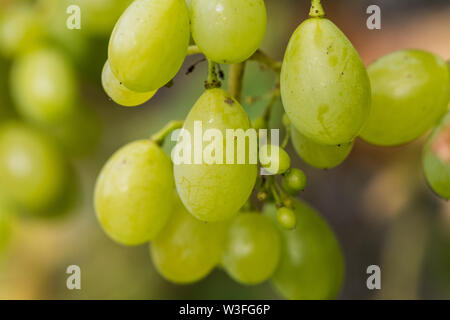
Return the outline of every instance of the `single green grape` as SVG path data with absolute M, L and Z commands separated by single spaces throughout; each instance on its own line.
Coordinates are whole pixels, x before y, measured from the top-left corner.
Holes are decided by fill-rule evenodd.
M 177 197 L 174 211 L 167 224 L 156 238 L 151 242 L 150 249 L 153 262 L 156 268 L 161 275 L 168 280 L 180 284 L 186 284 L 198 281 L 205 277 L 219 264 L 225 244 L 228 226 L 228 222 L 205 223 L 192 216 Z
M 377 145 L 388 146 L 397 145 L 409 142 L 419 137 L 434 126 L 446 112 L 450 96 L 449 71 L 444 60 L 431 53 L 418 50 L 402 50 L 384 56 L 369 66 L 368 71 L 372 86 L 372 110 L 369 118 L 361 133 L 361 137 L 367 142 Z
M 281 74 L 281 94 L 284 107 L 287 114 L 295 127 L 314 142 L 329 145 L 349 144 L 357 137 L 369 114 L 371 95 L 370 83 L 366 69 L 359 55 L 349 40 L 334 23 L 324 17 L 313 17 L 303 22 L 292 35 L 285 54 Z
M 260 158 L 260 162 L 263 168 L 272 174 L 281 174 L 287 171 L 290 167 L 291 160 L 289 156 L 286 151 L 282 148 L 276 145 L 272 145 L 263 145 L 260 149 L 259 154 Z
M 434 130 L 433 134 L 430 137 L 424 148 L 423 157 L 423 165 L 426 178 L 432 189 L 440 196 L 448 200 L 450 199 L 450 113 L 447 113 L 440 126 Z
M 266 31 L 267 17 L 265 4 L 263 0 L 191 0 L 190 12 L 193 38 L 200 49 L 209 59 L 219 63 L 229 64 L 242 62 L 248 59 L 260 46 Z
M 343 256 L 338 242 L 331 229 L 319 214 L 307 204 L 295 199 L 293 203 L 296 216 L 296 230 L 285 230 L 280 226 L 282 242 L 281 259 L 277 270 L 272 279 L 272 283 L 282 296 L 292 300 L 329 299 L 334 299 L 339 292 L 343 281 L 344 269 Z M 276 221 L 276 206 L 271 204 L 266 206 L 265 212 Z
M 139 245 L 154 239 L 165 225 L 172 211 L 174 199 L 173 189 L 174 189 L 172 168 L 170 160 L 159 146 L 149 140 L 141 140 L 130 143 L 118 150 L 108 161 L 103 168 L 98 178 L 95 190 L 95 207 L 98 219 L 105 232 L 116 242 L 126 245 Z
M 3 124 L 0 128 L 0 189 L 5 198 L 20 210 L 35 214 L 41 213 L 54 207 L 55 203 L 59 201 L 67 186 L 68 174 L 68 167 L 66 162 L 60 151 L 50 138 L 37 130 L 17 122 L 10 122 Z
M 277 221 L 279 225 L 285 229 L 290 230 L 291 230 L 295 229 L 296 225 L 296 216 L 294 211 L 293 210 L 286 207 L 282 207 L 277 210 Z
M 0 52 L 5 56 L 9 58 L 24 53 L 43 39 L 43 26 L 38 16 L 34 11 L 32 6 L 24 3 L 12 4 L 6 8 L 3 12 L 0 12 Z
M 136 92 L 132 91 L 127 88 L 115 77 L 110 68 L 109 62 L 107 61 L 104 66 L 102 74 L 102 84 L 105 91 L 110 98 L 115 102 L 120 105 L 129 107 L 141 105 L 149 100 L 154 96 L 157 91 L 156 90 L 149 92 Z
M 225 91 L 220 89 L 209 89 L 203 94 L 193 107 L 185 121 L 183 131 L 189 134 L 189 140 L 185 140 L 188 135 L 181 135 L 172 155 L 172 160 L 179 152 L 184 155 L 179 162 L 175 161 L 174 170 L 176 186 L 181 199 L 188 210 L 200 220 L 213 222 L 230 218 L 243 206 L 250 196 L 256 181 L 257 171 L 257 154 L 256 145 L 252 149 L 245 141 L 244 132 L 250 128 L 250 123 L 247 115 L 241 105 Z M 221 137 L 212 137 L 210 142 L 204 142 L 203 150 L 195 148 L 195 140 L 204 138 L 194 131 L 195 126 L 201 125 L 203 133 L 218 133 Z M 235 139 L 232 135 L 228 140 L 226 130 L 239 130 L 243 133 L 239 138 L 236 131 Z M 188 147 L 186 141 L 190 140 L 194 141 Z M 250 161 L 251 155 L 255 155 L 255 161 Z M 178 151 L 184 149 L 182 153 Z
M 270 219 L 263 215 L 258 213 L 242 213 L 235 217 L 228 231 L 228 239 L 223 253 L 222 264 L 227 273 L 235 280 L 241 283 L 249 285 L 253 285 L 261 283 L 269 279 L 275 271 L 279 263 L 281 242 L 279 232 Z
M 115 27 L 110 39 L 108 54 L 109 62 L 114 75 L 129 89 L 138 92 L 150 92 L 166 85 L 176 74 L 180 68 L 186 56 L 190 38 L 189 15 L 185 0 L 135 0 L 126 10 L 120 18 Z
M 301 170 L 296 168 L 292 168 L 288 171 L 287 171 L 283 177 L 282 183 L 284 188 L 289 190 L 286 191 L 291 191 L 295 193 L 304 190 L 306 186 L 306 183 L 307 179 L 305 173 Z
M 308 138 L 292 126 L 292 143 L 298 155 L 308 164 L 316 168 L 323 169 L 331 169 L 341 164 L 349 155 L 353 147 L 353 142 L 335 146 L 319 144 Z
M 42 124 L 56 123 L 62 118 L 73 111 L 78 89 L 74 73 L 68 60 L 60 52 L 53 48 L 47 47 L 41 47 L 30 52 L 15 61 L 12 67 L 11 74 L 11 95 L 17 107 L 18 112 L 26 119 L 35 123 Z

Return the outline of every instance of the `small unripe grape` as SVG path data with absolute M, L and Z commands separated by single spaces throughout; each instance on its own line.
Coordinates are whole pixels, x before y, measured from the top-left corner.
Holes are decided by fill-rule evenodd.
M 279 226 L 282 242 L 282 251 L 279 265 L 272 279 L 272 283 L 283 297 L 293 300 L 307 300 L 334 299 L 339 292 L 343 281 L 344 265 L 342 253 L 338 242 L 333 232 L 323 218 L 310 206 L 299 200 L 294 200 L 293 204 L 297 222 L 295 230 L 286 230 Z M 276 222 L 277 212 L 275 205 L 267 205 L 263 211 Z
M 371 94 L 369 78 L 365 67 L 359 55 L 349 40 L 334 23 L 325 18 L 317 17 L 305 20 L 297 29 L 292 36 L 286 51 L 281 72 L 281 95 L 286 113 L 294 126 L 306 136 L 315 142 L 328 145 L 346 144 L 354 140 L 360 132 L 369 114 Z
M 296 223 L 296 218 L 295 214 L 293 210 L 286 207 L 282 207 L 277 210 L 277 220 L 280 226 L 288 230 L 292 230 L 295 228 L 297 221 Z
M 125 87 L 115 76 L 112 72 L 110 68 L 109 62 L 107 61 L 104 66 L 102 74 L 102 84 L 105 91 L 110 98 L 115 102 L 120 105 L 129 107 L 141 105 L 151 99 L 157 91 L 145 92 L 135 92 Z
M 402 50 L 384 56 L 369 66 L 368 71 L 372 86 L 372 110 L 370 116 L 361 133 L 361 137 L 368 142 L 378 145 L 387 146 L 397 145 L 409 142 L 419 137 L 434 126 L 446 112 L 450 96 L 449 71 L 444 60 L 431 53 L 418 50 Z
M 77 85 L 74 72 L 69 61 L 58 50 L 48 47 L 42 47 L 37 49 L 33 50 L 22 56 L 14 62 L 11 72 L 11 94 L 19 113 L 28 120 L 41 125 L 46 125 L 58 122 L 76 109 Z
M 156 90 L 167 84 L 177 73 L 185 59 L 190 38 L 189 17 L 187 6 L 184 0 L 138 0 L 131 3 L 119 19 L 111 35 L 108 52 L 108 57 L 112 72 L 123 84 L 126 88 L 138 92 L 148 92 Z
M 244 284 L 253 285 L 261 283 L 269 279 L 275 271 L 279 261 L 280 253 L 280 237 L 277 229 L 269 218 L 259 213 L 240 213 L 233 221 L 228 232 L 228 239 L 223 253 L 222 264 L 227 273 L 235 280 Z
M 150 140 L 142 140 L 128 144 L 117 151 L 108 161 L 103 168 L 98 178 L 95 190 L 95 208 L 99 222 L 109 236 L 119 243 L 127 245 L 139 245 L 155 238 L 166 223 L 173 209 L 174 195 L 173 191 L 174 187 L 173 180 L 172 165 L 170 160 L 160 147 Z
M 449 112 L 443 120 L 441 124 L 433 133 L 425 146 L 423 154 L 423 165 L 426 178 L 432 189 L 440 196 L 446 199 L 450 199 L 450 114 Z
M 48 136 L 37 130 L 20 123 L 14 122 L 10 122 L 0 126 L 0 191 L 5 199 L 12 203 L 15 207 L 28 213 L 36 214 L 45 213 L 46 210 L 52 209 L 64 193 L 67 185 L 68 175 L 68 166 L 62 154 L 53 141 Z
M 205 145 L 203 150 L 196 150 L 193 143 L 186 147 L 184 143 L 184 137 L 181 136 L 176 148 L 191 148 L 181 153 L 189 153 L 190 157 L 174 164 L 174 172 L 177 190 L 186 208 L 198 219 L 211 222 L 229 219 L 236 214 L 249 198 L 256 182 L 257 172 L 257 164 L 249 162 L 249 157 L 243 157 L 250 154 L 249 144 L 245 142 L 245 138 L 243 134 L 235 139 L 231 137 L 227 139 L 227 130 L 243 129 L 242 133 L 250 128 L 250 123 L 247 115 L 241 105 L 225 91 L 221 89 L 211 89 L 205 91 L 193 107 L 186 119 L 183 128 L 184 132 L 189 133 L 192 140 L 196 139 L 194 128 L 196 124 L 201 124 L 203 132 L 220 132 L 220 137 L 212 139 L 211 143 Z M 230 142 L 233 144 L 234 156 L 232 163 L 226 161 L 227 155 L 231 148 L 227 147 Z M 199 164 L 194 163 L 197 156 L 202 160 Z M 214 146 L 214 151 L 208 152 L 208 147 Z M 243 159 L 239 164 L 238 157 Z
M 265 35 L 267 21 L 266 8 L 263 0 L 191 0 L 190 11 L 193 38 L 201 50 L 209 59 L 219 63 L 229 64 L 242 62 L 249 58 L 259 47 Z
M 263 117 L 259 117 L 252 121 L 252 127 L 256 130 L 265 129 L 267 127 L 265 119 Z
M 353 147 L 353 143 L 354 142 L 335 146 L 319 144 L 305 136 L 292 126 L 291 131 L 292 135 L 291 140 L 295 150 L 305 163 L 316 168 L 323 169 L 331 169 L 341 164 L 349 155 Z
M 174 210 L 167 224 L 155 239 L 151 243 L 150 249 L 153 262 L 157 270 L 162 276 L 170 281 L 181 284 L 185 284 L 198 281 L 205 277 L 219 264 L 225 244 L 228 227 L 228 222 L 205 223 L 192 216 L 185 208 L 177 196 Z
M 298 192 L 304 190 L 306 186 L 306 176 L 304 172 L 303 171 L 296 168 L 292 168 L 284 175 L 283 180 L 283 186 L 285 186 L 290 190 L 294 192 Z
M 281 174 L 287 171 L 290 167 L 291 160 L 289 156 L 285 150 L 276 145 L 265 145 L 260 148 L 259 156 L 260 154 L 260 162 L 263 168 L 272 174 Z

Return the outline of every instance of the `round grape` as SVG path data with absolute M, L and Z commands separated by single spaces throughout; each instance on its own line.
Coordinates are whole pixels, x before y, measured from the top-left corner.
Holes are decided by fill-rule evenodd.
M 283 62 L 281 76 L 281 94 L 284 107 L 287 114 L 295 127 L 304 135 L 315 142 L 328 145 L 348 144 L 357 137 L 369 114 L 371 94 L 369 78 L 365 67 L 354 47 L 344 34 L 328 19 L 319 17 L 306 20 L 295 31 L 288 45 Z
M 283 186 L 287 189 L 292 191 L 293 192 L 298 192 L 304 190 L 306 186 L 306 176 L 304 172 L 302 170 L 294 168 L 291 168 L 283 177 Z
M 120 105 L 129 107 L 141 105 L 151 99 L 155 95 L 156 91 L 146 92 L 135 92 L 128 89 L 115 77 L 110 68 L 109 62 L 107 61 L 104 66 L 102 74 L 102 84 L 105 91 L 110 98 L 115 102 Z
M 280 226 L 288 230 L 293 230 L 296 226 L 296 216 L 293 210 L 286 207 L 282 207 L 277 210 L 277 220 Z
M 150 247 L 152 259 L 156 268 L 161 275 L 168 280 L 180 284 L 185 284 L 198 281 L 207 276 L 220 261 L 222 253 L 224 248 L 228 223 L 224 222 L 209 223 L 205 223 L 192 216 L 185 208 L 179 199 L 177 199 L 173 213 L 167 224 L 160 233 L 151 243 Z
M 250 128 L 249 119 L 241 105 L 226 92 L 220 89 L 209 89 L 203 94 L 196 103 L 185 120 L 183 131 L 189 133 L 192 141 L 196 139 L 194 129 L 196 123 L 202 125 L 203 132 L 210 130 L 221 133 L 221 137 L 212 139 L 210 144 L 205 143 L 204 150 L 198 150 L 202 153 L 197 154 L 193 143 L 188 147 L 192 148 L 186 151 L 190 156 L 180 163 L 175 163 L 174 171 L 177 190 L 186 208 L 197 218 L 204 221 L 214 221 L 225 220 L 235 215 L 248 199 L 255 184 L 257 173 L 257 165 L 249 163 L 247 156 L 252 152 L 257 152 L 256 147 L 252 151 L 243 137 L 226 139 L 226 130 L 241 129 L 245 131 Z M 187 145 L 181 135 L 177 147 Z M 195 157 L 203 158 L 200 164 L 195 164 Z M 240 164 L 238 161 L 241 154 L 246 156 Z M 233 149 L 227 147 L 227 143 L 233 143 Z M 231 161 L 226 162 L 227 152 Z M 230 156 L 233 150 L 233 157 Z
M 249 58 L 259 47 L 264 37 L 266 30 L 267 18 L 265 4 L 263 0 L 191 0 L 190 11 L 193 38 L 201 50 L 209 59 L 219 63 L 227 64 L 238 63 L 242 62 Z
M 368 120 L 361 133 L 361 137 L 367 142 L 377 145 L 388 146 L 397 145 L 409 142 L 417 138 L 433 127 L 446 112 L 450 96 L 449 71 L 444 60 L 430 53 L 418 50 L 403 50 L 386 55 L 369 66 L 368 71 L 372 86 L 372 111 Z
M 108 161 L 102 170 L 98 178 L 95 190 L 95 207 L 98 219 L 108 235 L 117 242 L 127 245 L 139 245 L 155 238 L 166 223 L 172 211 L 174 199 L 173 189 L 174 189 L 172 168 L 170 160 L 159 146 L 149 140 L 140 140 L 129 144 L 118 150 Z
M 258 213 L 241 213 L 233 220 L 228 233 L 228 238 L 222 260 L 222 264 L 227 273 L 234 279 L 239 282 L 244 284 L 253 285 L 261 283 L 269 279 L 273 274 L 278 264 L 280 256 L 280 236 L 276 228 L 270 219 L 263 215 Z
M 286 151 L 278 146 L 274 145 L 265 145 L 260 148 L 259 154 L 260 156 L 260 162 L 263 168 L 272 174 L 281 174 L 287 171 L 290 167 L 291 160 L 289 156 Z
M 121 16 L 114 29 L 110 39 L 108 54 L 109 62 L 113 73 L 128 89 L 138 92 L 148 92 L 156 90 L 167 84 L 176 74 L 180 68 L 186 56 L 190 38 L 189 15 L 185 0 L 137 0 L 132 3 Z

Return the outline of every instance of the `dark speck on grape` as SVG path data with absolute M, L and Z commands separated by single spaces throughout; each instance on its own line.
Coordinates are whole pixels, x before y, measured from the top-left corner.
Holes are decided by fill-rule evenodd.
M 225 103 L 227 103 L 229 105 L 233 105 L 234 103 L 233 99 L 228 97 L 228 98 L 225 99 Z

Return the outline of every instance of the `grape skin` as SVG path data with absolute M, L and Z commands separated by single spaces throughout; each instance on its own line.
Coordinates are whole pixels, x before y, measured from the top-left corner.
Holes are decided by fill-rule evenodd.
M 131 143 L 118 150 L 106 163 L 98 178 L 95 190 L 95 207 L 98 219 L 107 234 L 116 241 L 125 245 L 136 245 L 144 243 L 156 237 L 167 221 L 172 210 L 174 198 L 173 193 L 174 187 L 172 169 L 170 160 L 158 145 L 149 140 L 139 140 Z
M 293 124 L 301 133 L 317 143 L 328 145 L 335 145 L 350 143 L 357 137 L 369 114 L 371 97 L 370 84 L 367 72 L 361 59 L 349 40 L 330 20 L 323 18 L 311 18 L 302 23 L 294 33 L 288 45 L 283 62 L 281 76 L 281 94 L 284 107 L 286 112 Z
M 59 150 L 49 137 L 37 130 L 17 122 L 10 122 L 3 124 L 0 128 L 0 189 L 5 199 L 11 202 L 13 206 L 28 213 L 37 214 L 53 208 L 63 195 L 66 189 L 68 178 L 68 168 L 65 160 Z
M 217 266 L 220 261 L 226 238 L 226 233 L 228 226 L 228 222 L 208 223 L 207 224 L 193 217 L 185 208 L 177 196 L 177 198 L 174 210 L 167 224 L 155 239 L 151 242 L 150 247 L 151 257 L 156 268 L 161 275 L 168 280 L 180 284 L 186 284 L 198 281 L 205 277 Z
M 282 296 L 292 300 L 299 300 L 334 299 L 339 292 L 343 281 L 344 265 L 341 249 L 331 229 L 315 210 L 305 203 L 299 200 L 294 200 L 294 204 L 297 224 L 295 230 L 285 230 L 280 226 L 282 242 L 280 263 L 272 279 L 272 283 Z M 272 205 L 267 205 L 264 211 L 276 222 L 276 207 Z
M 434 126 L 446 112 L 450 95 L 449 72 L 445 61 L 431 53 L 418 50 L 402 50 L 384 56 L 369 66 L 368 70 L 372 86 L 372 111 L 361 134 L 361 138 L 370 143 L 382 146 L 389 146 L 398 145 L 409 142 L 419 137 Z
M 174 168 L 175 180 L 178 193 L 186 208 L 198 219 L 211 222 L 225 220 L 235 215 L 248 199 L 255 184 L 257 173 L 257 164 L 224 164 L 207 164 L 194 164 L 194 149 L 192 149 L 192 164 L 175 164 Z M 185 120 L 184 129 L 191 133 L 192 141 L 194 137 L 194 121 L 200 121 L 204 132 L 209 129 L 219 129 L 224 138 L 223 145 L 225 146 L 226 129 L 241 129 L 246 130 L 250 128 L 250 123 L 247 115 L 240 104 L 222 89 L 209 89 L 203 94 L 196 103 Z M 236 150 L 235 155 L 239 152 L 244 152 L 244 150 Z M 204 142 L 204 149 L 208 143 Z M 226 150 L 222 155 L 226 156 Z M 249 150 L 245 149 L 247 155 Z
M 425 146 L 423 154 L 423 165 L 426 178 L 432 189 L 441 197 L 448 200 L 450 199 L 450 113 L 448 113 L 438 128 L 433 132 Z
M 285 173 L 290 167 L 291 161 L 289 156 L 285 150 L 276 145 L 265 145 L 260 148 L 260 161 L 263 168 L 270 173 L 275 175 Z
M 104 66 L 102 74 L 102 84 L 105 91 L 110 98 L 115 102 L 120 105 L 128 107 L 141 105 L 153 97 L 157 91 L 145 92 L 134 92 L 128 89 L 115 77 L 110 68 L 109 62 L 107 61 Z
M 320 144 L 313 141 L 302 134 L 292 126 L 291 130 L 292 134 L 292 143 L 297 154 L 308 164 L 316 168 L 323 169 L 331 169 L 341 164 L 349 155 L 353 147 L 353 143 L 344 144 L 339 146 L 333 146 Z
M 191 0 L 190 11 L 192 27 L 192 34 L 196 43 L 201 50 L 209 59 L 219 63 L 227 64 L 238 63 L 245 61 L 258 49 L 264 37 L 266 31 L 267 17 L 265 5 L 263 0 Z
M 57 123 L 60 119 L 73 112 L 78 91 L 74 73 L 68 60 L 58 51 L 49 47 L 42 47 L 28 53 L 15 61 L 12 67 L 11 74 L 11 94 L 19 113 L 28 120 L 40 124 Z
M 168 83 L 176 74 L 180 68 L 186 56 L 190 38 L 189 17 L 185 0 L 136 0 L 125 11 L 117 23 L 110 38 L 108 56 L 111 68 L 114 74 L 128 89 L 138 92 L 147 92 L 159 89 Z
M 242 213 L 235 217 L 228 232 L 228 238 L 222 259 L 222 264 L 227 273 L 235 280 L 241 283 L 249 285 L 255 285 L 263 282 L 269 279 L 273 274 L 278 265 L 280 254 L 280 236 L 277 229 L 269 218 L 259 213 Z

